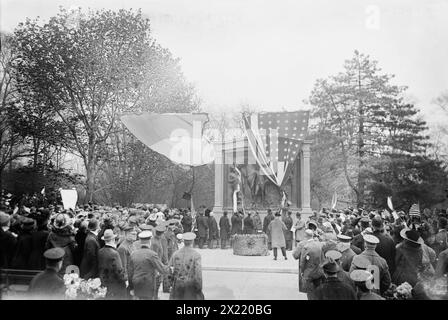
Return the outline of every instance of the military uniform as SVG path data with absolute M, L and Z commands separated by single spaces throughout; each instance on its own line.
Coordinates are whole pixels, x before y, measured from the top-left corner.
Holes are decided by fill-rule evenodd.
M 318 240 L 314 239 L 310 239 L 305 242 L 301 251 L 300 256 L 300 263 L 299 268 L 300 272 L 299 277 L 299 291 L 307 294 L 309 298 L 319 283 L 319 280 L 323 274 L 320 265 L 323 260 L 322 248 L 322 244 Z
M 202 292 L 202 278 L 201 257 L 199 253 L 189 246 L 186 246 L 175 252 L 170 261 L 170 265 L 173 269 L 172 281 L 172 289 L 170 295 L 170 300 L 203 300 L 204 296 Z M 191 233 L 187 233 L 182 237 L 186 240 L 193 240 L 195 236 Z
M 56 299 L 60 300 L 64 299 L 65 289 L 66 291 L 65 285 L 63 280 L 58 273 L 59 271 L 58 267 L 52 268 L 47 265 L 46 269 L 35 276 L 32 280 L 29 286 L 28 291 L 32 296 L 32 298 L 45 299 Z M 60 248 L 54 248 L 44 251 L 44 257 L 48 260 L 55 262 L 61 261 L 65 254 L 64 250 Z
M 156 252 L 150 249 L 149 245 L 143 244 L 131 254 L 128 272 L 129 286 L 130 290 L 134 290 L 134 295 L 139 298 L 152 300 L 157 297 L 156 287 L 156 276 L 158 271 L 163 274 L 168 273 L 167 267 L 162 262 Z

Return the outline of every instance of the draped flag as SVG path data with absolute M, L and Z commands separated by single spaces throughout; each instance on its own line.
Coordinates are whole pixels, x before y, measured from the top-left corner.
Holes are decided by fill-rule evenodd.
M 143 113 L 141 114 L 130 114 L 121 116 L 121 120 L 133 135 L 150 148 L 155 151 L 165 156 L 175 163 L 190 166 L 198 166 L 213 162 L 214 158 L 214 151 L 213 147 L 203 135 L 203 124 L 208 121 L 208 115 L 204 113 L 173 113 L 161 114 Z
M 287 179 L 299 152 L 301 148 L 301 142 L 306 138 L 309 119 L 309 111 L 297 111 L 293 112 L 273 112 L 253 114 L 249 117 L 243 114 L 243 127 L 245 131 L 251 151 L 261 169 L 262 173 L 268 177 L 278 187 L 282 188 Z
M 392 197 L 390 196 L 388 197 L 387 198 L 387 203 L 390 210 L 394 211 L 392 200 Z

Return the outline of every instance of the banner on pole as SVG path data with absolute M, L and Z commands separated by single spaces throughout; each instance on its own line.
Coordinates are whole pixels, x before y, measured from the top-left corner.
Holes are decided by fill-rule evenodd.
M 76 204 L 78 199 L 78 194 L 76 189 L 67 189 L 65 190 L 61 188 L 60 190 L 63 206 L 65 210 L 72 209 L 74 210 L 76 208 Z
M 392 197 L 390 196 L 388 197 L 387 198 L 387 203 L 390 210 L 394 211 L 392 200 Z
M 336 191 L 335 191 L 332 197 L 331 204 L 331 209 L 335 209 L 336 208 L 337 200 L 337 195 Z

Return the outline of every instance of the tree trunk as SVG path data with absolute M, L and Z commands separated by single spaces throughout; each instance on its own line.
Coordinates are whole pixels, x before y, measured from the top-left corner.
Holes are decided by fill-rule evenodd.
M 93 199 L 95 188 L 95 181 L 96 167 L 95 146 L 93 136 L 89 137 L 89 148 L 87 157 L 87 161 L 85 161 L 86 171 L 86 195 L 85 202 L 93 202 L 94 197 Z

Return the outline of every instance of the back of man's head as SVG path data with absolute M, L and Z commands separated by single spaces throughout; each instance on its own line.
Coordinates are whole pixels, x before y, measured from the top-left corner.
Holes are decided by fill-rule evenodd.
M 88 224 L 88 228 L 89 230 L 94 231 L 98 229 L 98 219 L 97 221 L 94 217 L 93 219 L 90 219 Z

